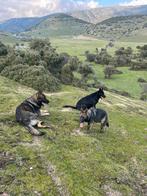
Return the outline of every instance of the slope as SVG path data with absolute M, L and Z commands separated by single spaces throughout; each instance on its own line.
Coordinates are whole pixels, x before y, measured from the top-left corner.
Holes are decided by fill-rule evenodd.
M 97 36 L 98 38 L 118 40 L 118 39 L 132 41 L 132 40 L 146 42 L 147 40 L 147 21 L 147 16 L 143 15 L 138 15 L 134 16 L 125 16 L 115 17 L 105 20 L 102 22 L 95 25 L 94 29 L 89 29 L 89 33 Z
M 46 18 L 48 16 L 43 16 L 45 17 L 36 17 L 28 18 L 30 17 L 26 18 L 28 17 L 24 18 L 16 18 L 10 19 L 1 23 L 0 24 L 0 31 L 4 31 L 12 33 L 16 33 L 25 31 L 33 26 L 37 25 L 38 24 Z
M 74 196 L 81 195 L 85 196 L 104 195 L 145 195 L 147 189 L 146 184 L 146 174 L 145 170 L 146 160 L 146 148 L 147 110 L 146 112 L 147 103 L 122 97 L 108 92 L 106 92 L 107 98 L 97 105 L 108 111 L 110 122 L 110 129 L 103 133 L 99 133 L 99 125 L 95 125 L 89 133 L 85 129 L 81 132 L 77 132 L 79 113 L 75 111 L 62 111 L 62 105 L 68 103 L 73 104 L 81 97 L 91 92 L 86 91 L 76 88 L 64 86 L 62 92 L 52 94 L 46 93 L 50 101 L 49 110 L 51 114 L 50 117 L 45 117 L 44 121 L 49 123 L 56 127 L 54 131 L 50 130 L 46 130 L 46 136 L 40 138 L 31 136 L 26 130 L 15 122 L 14 115 L 15 109 L 18 104 L 27 97 L 34 93 L 34 90 L 26 87 L 2 77 L 0 77 L 0 89 L 1 93 L 0 100 L 0 166 L 0 189 L 2 193 L 13 195 L 63 195 L 65 196 L 70 195 Z
M 91 23 L 95 23 L 95 24 L 103 21 L 104 20 L 114 17 L 119 16 L 143 15 L 147 15 L 147 5 L 143 5 L 141 6 L 121 6 L 105 7 L 101 7 L 93 9 L 86 10 L 80 11 L 71 12 L 70 15 L 77 18 L 84 20 Z
M 89 23 L 84 21 L 73 17 L 66 14 L 60 13 L 58 14 L 53 14 L 49 16 L 43 21 L 34 27 L 33 27 L 23 34 L 22 32 L 22 35 L 30 35 L 33 37 L 47 37 L 54 36 L 52 37 L 61 36 L 67 36 L 83 34 L 86 32 L 86 28 L 92 24 Z

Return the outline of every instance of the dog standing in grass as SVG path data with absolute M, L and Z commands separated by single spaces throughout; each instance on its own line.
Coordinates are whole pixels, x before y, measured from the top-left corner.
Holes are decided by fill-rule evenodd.
M 41 114 L 40 110 L 42 106 L 49 103 L 49 101 L 46 97 L 42 92 L 43 91 L 38 91 L 37 93 L 32 96 L 28 98 L 23 102 L 16 108 L 16 121 L 25 126 L 32 135 L 39 136 L 44 135 L 44 132 L 41 132 L 34 127 L 45 128 L 50 128 L 50 126 L 47 126 L 43 125 L 43 122 L 39 120 L 39 118 L 41 115 Z M 49 115 L 49 113 L 44 114 L 47 115 Z
M 101 125 L 100 130 L 101 128 L 101 132 L 105 127 L 109 127 L 108 115 L 106 111 L 104 110 L 93 107 L 92 106 L 89 110 L 84 104 L 81 108 L 80 113 L 80 128 L 83 128 L 84 126 L 84 122 L 87 122 L 88 124 L 88 130 L 90 129 L 92 124 L 95 123 L 100 123 Z
M 77 102 L 76 106 L 66 105 L 62 107 L 66 108 L 70 108 L 78 110 L 82 110 L 81 109 L 84 104 L 87 108 L 88 109 L 92 107 L 96 107 L 97 102 L 98 104 L 99 99 L 105 98 L 106 97 L 104 92 L 103 88 L 99 88 L 99 90 L 87 96 L 82 98 Z

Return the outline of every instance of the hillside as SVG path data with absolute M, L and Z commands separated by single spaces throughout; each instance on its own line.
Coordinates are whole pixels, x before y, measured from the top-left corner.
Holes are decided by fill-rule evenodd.
M 116 195 L 145 195 L 147 190 L 146 184 L 147 174 L 145 169 L 146 163 L 146 150 L 147 110 L 146 112 L 147 103 L 127 98 L 106 92 L 107 98 L 98 104 L 97 106 L 102 108 L 108 111 L 110 122 L 110 128 L 104 133 L 99 133 L 99 125 L 94 125 L 90 133 L 83 129 L 80 133 L 76 131 L 79 125 L 79 112 L 75 111 L 62 111 L 62 105 L 67 104 L 75 104 L 78 99 L 83 96 L 88 94 L 93 91 L 85 91 L 72 87 L 64 86 L 62 91 L 57 93 L 46 93 L 50 101 L 49 108 L 50 116 L 43 118 L 45 122 L 54 126 L 55 130 L 44 130 L 47 134 L 43 137 L 33 137 L 21 126 L 15 122 L 14 114 L 16 106 L 23 100 L 31 95 L 35 92 L 33 89 L 26 87 L 2 77 L 0 77 L 0 89 L 1 93 L 0 100 L 0 156 L 0 187 L 1 193 L 12 195 L 47 195 L 54 196 L 61 195 L 68 196 L 70 195 L 75 196 L 79 195 L 83 196 Z
M 40 23 L 34 27 L 33 27 L 26 32 L 21 34 L 22 35 L 30 35 L 33 37 L 50 37 L 63 36 L 71 36 L 76 35 L 83 34 L 86 32 L 86 28 L 89 26 L 91 26 L 91 24 L 82 20 L 75 18 L 66 14 L 61 13 L 59 14 L 53 14 L 49 16 L 44 20 Z
M 4 32 L 0 31 L 0 41 L 8 45 L 12 45 L 16 43 L 18 41 L 14 36 L 13 37 L 11 33 Z
M 89 29 L 89 34 L 92 34 L 98 37 L 99 38 L 106 39 L 111 40 L 109 39 L 115 40 L 119 40 L 119 39 L 123 40 L 123 39 L 127 40 L 132 41 L 132 40 L 137 41 L 147 42 L 147 16 L 143 16 L 138 15 L 134 16 L 124 16 L 114 17 L 103 21 L 103 22 L 96 24 L 94 28 L 93 29 Z
M 46 18 L 47 16 L 43 17 L 36 17 L 28 18 L 30 17 L 26 18 L 16 18 L 5 21 L 1 23 L 0 24 L 0 31 L 3 31 L 13 33 L 17 33 L 25 31 L 33 26 L 37 25 L 38 24 Z
M 93 9 L 88 10 L 78 11 L 70 13 L 72 16 L 86 21 L 91 23 L 95 23 L 95 24 L 103 21 L 110 18 L 118 16 L 141 15 L 147 15 L 147 5 L 142 5 L 144 6 L 121 6 L 105 7 L 101 7 Z

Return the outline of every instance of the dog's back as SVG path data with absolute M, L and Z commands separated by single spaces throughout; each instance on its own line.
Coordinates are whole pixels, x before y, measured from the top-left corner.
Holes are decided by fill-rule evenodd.
M 90 108 L 96 105 L 98 101 L 97 92 L 93 93 L 87 96 L 82 98 L 77 102 L 76 107 L 76 108 L 80 110 L 81 109 L 81 105 L 86 105 L 87 108 Z
M 95 107 L 98 102 L 100 98 L 104 98 L 106 97 L 104 93 L 103 88 L 99 88 L 99 90 L 89 95 L 82 98 L 77 102 L 76 106 L 66 105 L 62 107 L 66 108 L 70 108 L 78 110 L 81 110 L 82 106 L 82 105 L 86 105 L 86 106 L 88 109 L 92 107 Z
M 82 110 L 80 118 L 80 123 L 87 122 L 88 124 L 89 125 L 93 123 L 93 122 L 97 123 L 101 123 L 101 128 L 102 130 L 105 126 L 109 127 L 108 115 L 106 111 L 102 109 L 97 108 L 97 110 L 95 107 L 91 107 L 93 108 L 88 109 L 86 113 L 86 116 L 85 114 Z

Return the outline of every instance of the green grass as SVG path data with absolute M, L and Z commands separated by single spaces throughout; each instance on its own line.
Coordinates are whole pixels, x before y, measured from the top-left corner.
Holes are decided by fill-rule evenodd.
M 11 45 L 14 45 L 17 41 L 17 39 L 11 35 L 12 34 L 0 32 L 0 41 L 5 44 L 13 46 Z
M 104 71 L 104 66 L 100 65 L 94 65 L 94 69 L 98 79 L 100 81 L 108 87 L 114 89 L 122 91 L 126 91 L 126 92 L 130 93 L 131 96 L 139 99 L 142 90 L 141 87 L 139 85 L 138 78 L 147 78 L 147 72 L 145 71 L 130 71 L 128 67 L 122 67 L 117 69 L 120 70 L 124 73 L 122 74 L 116 75 L 112 75 L 112 79 L 104 79 L 104 74 L 103 69 Z
M 107 98 L 97 105 L 108 111 L 110 122 L 110 128 L 104 133 L 99 133 L 99 125 L 94 125 L 91 131 L 88 134 L 85 128 L 82 132 L 86 134 L 82 136 L 72 134 L 79 126 L 79 111 L 61 112 L 62 105 L 67 104 L 75 104 L 77 100 L 83 96 L 93 91 L 86 91 L 68 86 L 62 86 L 63 90 L 59 93 L 52 94 L 46 93 L 50 101 L 49 108 L 51 116 L 42 118 L 45 122 L 50 124 L 55 127 L 55 131 L 45 130 L 46 135 L 37 139 L 33 137 L 21 126 L 16 123 L 14 116 L 16 106 L 22 101 L 34 93 L 33 89 L 22 86 L 5 78 L 0 77 L 0 89 L 1 93 L 0 100 L 1 104 L 0 109 L 0 165 L 2 168 L 0 171 L 0 190 L 11 195 L 34 195 L 38 194 L 45 195 L 58 195 L 59 191 L 58 187 L 52 176 L 47 173 L 48 167 L 50 163 L 55 167 L 56 175 L 61 180 L 62 188 L 68 190 L 69 194 L 75 196 L 92 196 L 105 195 L 109 191 L 111 192 L 116 191 L 125 195 L 139 195 L 143 190 L 140 184 L 146 174 L 145 168 L 146 160 L 145 150 L 146 144 L 146 132 L 147 124 L 146 120 L 147 116 L 147 110 L 146 112 L 147 103 L 126 98 L 107 92 L 106 93 Z
M 65 38 L 50 38 L 50 40 L 53 46 L 56 47 L 58 52 L 66 52 L 70 54 L 71 55 L 76 55 L 82 60 L 83 60 L 86 58 L 84 57 L 85 51 L 89 50 L 91 52 L 95 52 L 96 48 L 100 49 L 105 47 L 109 42 L 105 40 L 95 39 L 91 37 L 80 37 L 74 38 L 69 37 Z M 114 54 L 114 51 L 119 48 L 122 47 L 128 47 L 128 46 L 132 47 L 132 49 L 136 50 L 136 46 L 140 45 L 141 46 L 145 44 L 141 42 L 128 42 L 116 41 L 114 47 L 110 48 L 108 48 L 108 52 L 111 54 Z

